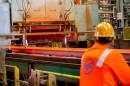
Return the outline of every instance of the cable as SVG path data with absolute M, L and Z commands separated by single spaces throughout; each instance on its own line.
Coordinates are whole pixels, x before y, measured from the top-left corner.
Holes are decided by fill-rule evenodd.
M 40 72 L 36 71 L 32 69 L 31 71 L 31 75 L 29 77 L 28 81 L 28 85 L 26 86 L 40 86 Z
M 23 19 L 26 20 L 29 14 L 31 8 L 31 4 L 29 0 L 22 0 L 22 4 L 23 14 Z
M 17 8 L 18 8 L 17 11 L 19 9 L 20 11 L 19 3 L 18 5 L 18 0 L 16 0 Z
M 66 21 L 68 17 L 71 12 L 71 10 L 73 6 L 73 0 L 70 0 L 71 4 L 69 9 L 68 9 L 64 15 L 64 17 L 65 21 Z

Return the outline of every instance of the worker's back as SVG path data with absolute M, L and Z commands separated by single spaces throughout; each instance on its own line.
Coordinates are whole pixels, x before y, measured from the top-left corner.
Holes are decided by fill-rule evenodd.
M 94 45 L 94 46 L 87 51 L 86 52 L 82 58 L 82 62 L 80 72 L 80 86 L 118 86 L 119 82 L 119 81 L 123 84 L 129 86 L 130 86 L 130 69 L 126 63 L 125 62 L 125 61 L 122 56 L 119 52 L 112 51 L 108 53 L 108 54 L 104 60 L 105 61 L 101 60 L 103 61 L 103 65 L 99 66 L 97 64 L 102 55 L 107 48 L 104 46 L 97 44 Z

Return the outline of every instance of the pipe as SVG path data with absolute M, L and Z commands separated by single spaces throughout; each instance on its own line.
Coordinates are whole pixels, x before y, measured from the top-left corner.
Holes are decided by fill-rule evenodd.
M 64 43 L 65 47 L 68 47 L 67 43 L 68 41 L 67 36 L 65 36 L 64 39 Z
M 58 73 L 46 71 L 35 70 L 37 71 L 49 74 L 51 74 L 63 77 L 74 79 L 80 79 L 80 76 L 71 75 L 67 74 Z

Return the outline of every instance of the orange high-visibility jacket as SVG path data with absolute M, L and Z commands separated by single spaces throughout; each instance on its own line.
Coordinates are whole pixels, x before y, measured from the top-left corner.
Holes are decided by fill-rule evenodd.
M 103 61 L 101 58 L 103 57 L 101 57 L 104 52 L 107 48 L 107 46 L 96 43 L 95 43 L 92 48 L 88 49 L 85 53 L 82 58 L 80 72 L 80 86 L 118 86 L 119 83 L 123 85 L 120 86 L 130 86 L 130 68 L 123 57 L 120 53 L 120 52 L 115 50 L 111 50 L 111 52 L 107 53 L 105 57 L 106 57 Z

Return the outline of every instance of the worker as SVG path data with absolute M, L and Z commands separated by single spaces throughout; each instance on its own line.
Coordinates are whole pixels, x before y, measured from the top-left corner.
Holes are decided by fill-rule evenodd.
M 103 22 L 98 25 L 97 26 L 95 32 L 95 44 L 85 52 L 83 56 L 81 61 L 80 76 L 80 86 L 118 86 L 120 84 L 122 86 L 130 86 L 130 68 L 123 57 L 120 53 L 120 51 L 112 49 L 112 47 L 114 43 L 115 35 L 113 27 L 109 23 L 105 22 Z

